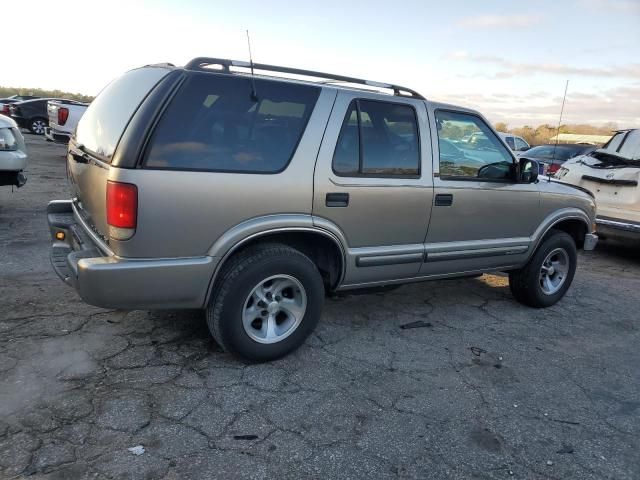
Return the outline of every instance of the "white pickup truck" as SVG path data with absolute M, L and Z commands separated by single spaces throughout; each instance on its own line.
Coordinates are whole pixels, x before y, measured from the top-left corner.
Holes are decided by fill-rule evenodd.
M 45 136 L 48 141 L 52 141 L 58 143 L 68 143 L 69 140 L 79 121 L 89 104 L 70 100 L 50 100 L 47 107 L 49 126 L 45 128 Z

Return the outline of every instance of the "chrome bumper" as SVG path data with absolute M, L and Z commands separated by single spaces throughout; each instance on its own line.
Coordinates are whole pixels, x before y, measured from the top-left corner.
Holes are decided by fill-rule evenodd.
M 619 230 L 622 230 L 627 232 L 636 233 L 640 234 L 640 224 L 637 223 L 627 222 L 620 220 L 607 219 L 601 218 L 597 218 L 596 223 L 597 225 Z

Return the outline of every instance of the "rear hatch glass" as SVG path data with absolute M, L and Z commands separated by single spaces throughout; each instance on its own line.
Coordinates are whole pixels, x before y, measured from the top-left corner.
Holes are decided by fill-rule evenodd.
M 76 204 L 84 218 L 96 232 L 106 237 L 107 228 L 106 217 L 106 187 L 110 163 L 118 143 L 132 116 L 149 93 L 170 70 L 166 68 L 156 67 L 146 67 L 127 72 L 107 85 L 88 107 L 78 124 L 75 136 L 70 143 L 67 161 L 71 187 L 76 199 Z M 85 157 L 78 154 L 90 154 L 92 161 L 85 162 Z

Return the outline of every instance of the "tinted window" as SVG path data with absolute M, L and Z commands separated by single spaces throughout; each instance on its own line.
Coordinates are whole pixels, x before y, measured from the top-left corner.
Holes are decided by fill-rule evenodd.
M 416 114 L 411 106 L 386 102 L 357 100 L 351 103 L 344 120 L 334 154 L 333 163 L 334 172 L 339 175 L 348 176 L 417 176 L 420 172 L 420 152 Z
M 170 70 L 162 68 L 141 68 L 127 73 L 113 81 L 106 87 L 99 94 L 88 107 L 78 124 L 76 134 L 76 140 L 88 150 L 110 160 L 126 126 L 139 105 L 149 92 Z
M 146 163 L 148 167 L 239 172 L 273 173 L 283 170 L 289 162 L 304 130 L 320 92 L 318 87 L 255 79 L 256 98 L 252 97 L 251 79 L 244 77 L 206 74 L 192 75 L 173 99 L 154 132 Z
M 435 112 L 438 132 L 440 156 L 439 161 L 441 177 L 477 178 L 484 179 L 511 179 L 513 160 L 508 151 L 482 119 L 473 115 L 439 110 Z

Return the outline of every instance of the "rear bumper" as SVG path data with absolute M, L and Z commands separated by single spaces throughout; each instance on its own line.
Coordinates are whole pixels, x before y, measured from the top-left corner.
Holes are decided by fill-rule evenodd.
M 106 244 L 86 225 L 75 211 L 71 201 L 52 201 L 47 208 L 47 216 L 53 243 L 50 254 L 53 268 L 61 279 L 76 290 L 82 299 L 89 304 L 105 308 L 144 309 L 183 308 L 204 308 L 208 287 L 218 260 L 210 256 L 167 259 L 135 259 L 118 257 L 111 252 Z
M 598 232 L 604 237 L 618 238 L 637 241 L 640 240 L 640 223 L 619 219 L 604 217 L 597 217 L 596 222 Z
M 46 127 L 45 130 L 45 135 L 44 133 L 46 139 L 56 143 L 61 143 L 65 144 L 68 143 L 71 136 L 69 133 L 65 132 L 58 131 L 50 127 Z

